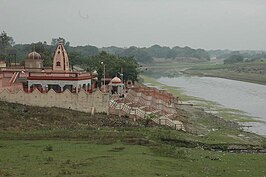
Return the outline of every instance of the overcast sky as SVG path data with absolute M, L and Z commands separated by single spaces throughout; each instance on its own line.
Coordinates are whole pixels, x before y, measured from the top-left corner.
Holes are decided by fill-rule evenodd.
M 61 36 L 68 40 L 72 46 L 90 44 L 98 47 L 109 46 L 117 46 L 124 47 L 133 46 L 148 47 L 154 44 L 173 47 L 174 46 L 189 46 L 194 48 L 213 49 L 230 49 L 237 50 L 249 49 L 266 50 L 266 0 L 0 0 L 0 30 L 5 31 L 14 38 L 16 43 L 29 43 L 41 41 L 46 41 L 50 43 L 52 38 Z

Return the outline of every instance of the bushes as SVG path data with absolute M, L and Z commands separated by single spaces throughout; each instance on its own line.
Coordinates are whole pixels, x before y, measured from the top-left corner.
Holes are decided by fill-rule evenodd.
M 243 62 L 244 59 L 242 55 L 233 55 L 224 60 L 224 64 L 232 64 L 236 63 Z
M 170 157 L 179 159 L 183 159 L 187 158 L 187 151 L 183 150 L 185 149 L 180 149 L 173 146 L 153 146 L 155 147 L 151 147 L 152 152 L 157 155 L 166 157 Z
M 44 151 L 53 151 L 53 149 L 52 145 L 46 145 L 43 150 Z

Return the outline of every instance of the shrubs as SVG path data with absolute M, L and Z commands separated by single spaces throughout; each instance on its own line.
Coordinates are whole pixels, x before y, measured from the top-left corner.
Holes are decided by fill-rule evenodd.
M 243 62 L 244 59 L 242 55 L 233 55 L 224 60 L 224 64 L 231 64 L 236 63 Z
M 185 150 L 177 148 L 173 146 L 156 146 L 151 148 L 152 152 L 156 154 L 157 155 L 168 157 L 176 158 L 179 159 L 183 159 L 187 158 L 187 152 Z
M 262 147 L 266 148 L 266 139 L 263 139 L 261 145 L 262 143 Z
M 43 151 L 53 151 L 53 149 L 52 145 L 46 145 L 43 149 Z

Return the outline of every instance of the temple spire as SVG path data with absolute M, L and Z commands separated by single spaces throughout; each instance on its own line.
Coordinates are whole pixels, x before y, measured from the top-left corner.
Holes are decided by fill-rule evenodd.
M 58 41 L 56 50 L 55 51 L 53 59 L 53 70 L 56 71 L 67 71 L 71 70 L 69 68 L 69 62 L 67 53 L 65 49 L 62 41 Z

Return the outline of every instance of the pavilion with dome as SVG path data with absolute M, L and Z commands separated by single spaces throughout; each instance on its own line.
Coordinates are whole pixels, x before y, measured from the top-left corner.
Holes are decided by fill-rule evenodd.
M 111 95 L 115 95 L 122 96 L 124 95 L 124 85 L 121 80 L 121 79 L 116 76 L 116 77 L 113 78 L 108 85 L 109 94 Z
M 25 69 L 31 68 L 29 69 L 37 68 L 35 69 L 39 68 L 37 69 L 43 68 L 43 61 L 40 54 L 34 51 L 30 53 L 29 53 L 26 60 L 25 61 Z

